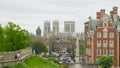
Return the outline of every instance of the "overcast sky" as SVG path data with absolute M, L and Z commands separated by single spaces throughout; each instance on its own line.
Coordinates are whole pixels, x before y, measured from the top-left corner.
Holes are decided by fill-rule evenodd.
M 76 29 L 75 31 L 78 32 L 84 32 L 84 22 L 88 21 L 88 17 L 91 16 L 94 20 L 96 17 L 96 12 L 99 11 L 101 10 L 99 9 L 106 9 L 106 13 L 109 14 L 109 11 L 111 11 L 113 6 L 118 6 L 119 8 L 119 13 L 118 13 L 120 16 L 120 0 L 0 0 L 0 24 L 4 25 L 3 26 L 7 24 L 8 21 L 11 21 L 18 25 L 19 25 L 23 28 L 28 30 L 30 32 L 35 34 L 35 32 L 38 26 L 43 30 L 44 21 L 47 20 L 51 21 L 52 22 L 54 20 L 59 20 L 60 28 L 60 32 L 63 32 L 64 25 L 64 21 L 71 20 L 71 21 L 75 21 Z

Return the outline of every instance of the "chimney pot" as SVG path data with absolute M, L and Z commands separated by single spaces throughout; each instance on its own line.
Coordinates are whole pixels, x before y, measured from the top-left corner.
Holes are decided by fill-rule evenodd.
M 113 10 L 117 10 L 119 8 L 117 7 L 113 7 Z
M 101 12 L 96 12 L 96 19 L 100 19 L 101 17 Z
M 113 14 L 117 14 L 118 11 L 118 7 L 113 7 Z
M 101 10 L 101 18 L 104 14 L 105 16 L 105 9 L 101 9 L 100 12 Z
M 104 12 L 105 12 L 105 9 L 102 9 L 99 11 Z

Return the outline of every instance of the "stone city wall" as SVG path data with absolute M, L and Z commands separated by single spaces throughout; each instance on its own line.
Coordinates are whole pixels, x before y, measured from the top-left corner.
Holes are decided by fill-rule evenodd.
M 32 48 L 31 47 L 27 47 L 27 48 L 16 51 L 8 52 L 0 52 L 0 68 L 6 66 L 10 66 L 15 65 L 23 61 L 28 57 L 32 55 Z

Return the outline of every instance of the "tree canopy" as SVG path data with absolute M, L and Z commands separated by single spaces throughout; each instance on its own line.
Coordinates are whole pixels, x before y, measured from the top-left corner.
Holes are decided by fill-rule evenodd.
M 7 22 L 9 23 L 3 28 L 1 25 L 0 28 L 0 34 L 1 32 L 0 37 L 0 51 L 15 51 L 21 49 L 22 49 L 28 46 L 30 38 L 29 33 L 27 30 L 23 29 L 22 30 L 20 26 L 15 24 L 11 22 Z
M 2 26 L 0 24 L 0 48 L 2 48 L 4 41 L 4 34 Z
M 73 36 L 67 36 L 67 40 L 72 41 L 70 42 L 75 43 L 76 40 L 75 39 Z
M 113 56 L 101 56 L 98 60 L 98 64 L 103 68 L 111 68 L 114 63 L 114 61 L 112 57 Z
M 79 46 L 79 51 L 80 55 L 84 55 L 84 46 L 82 41 Z
M 42 52 L 47 53 L 48 51 L 47 45 L 44 40 L 40 37 L 35 37 L 31 39 L 31 40 L 33 51 L 34 49 L 36 54 L 41 54 Z
M 47 47 L 41 42 L 37 41 L 33 43 L 33 51 L 34 49 L 36 54 L 41 54 L 42 52 L 47 53 L 48 51 Z
M 58 37 L 54 35 L 53 35 L 52 36 L 51 35 L 49 39 L 51 40 L 55 40 L 59 38 Z

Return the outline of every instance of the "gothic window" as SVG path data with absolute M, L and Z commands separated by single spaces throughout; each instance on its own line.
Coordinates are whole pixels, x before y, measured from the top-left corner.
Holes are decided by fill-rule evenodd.
M 65 29 L 67 32 L 67 24 L 65 25 L 66 29 Z
M 48 27 L 48 32 L 50 32 L 50 27 Z

